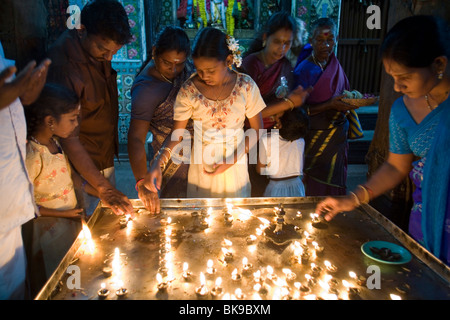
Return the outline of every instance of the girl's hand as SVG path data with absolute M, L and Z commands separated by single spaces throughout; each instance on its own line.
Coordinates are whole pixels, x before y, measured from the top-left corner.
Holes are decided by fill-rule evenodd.
M 59 217 L 66 218 L 80 218 L 83 211 L 83 209 L 81 208 L 77 208 L 73 209 L 65 210 L 60 210 L 59 213 Z
M 158 164 L 158 161 L 155 161 L 152 165 L 150 169 L 145 176 L 143 185 L 150 191 L 157 194 L 161 187 L 162 179 L 162 173 L 161 169 Z
M 203 167 L 203 170 L 204 174 L 213 176 L 224 172 L 229 168 L 234 165 L 234 163 L 230 164 L 224 163 L 220 164 L 214 164 L 212 168 L 213 168 L 213 171 L 211 172 L 205 170 L 205 167 Z
M 150 213 L 154 213 L 159 214 L 160 212 L 160 200 L 158 194 L 159 193 L 152 192 L 148 189 L 145 187 L 144 183 L 138 183 L 137 189 L 138 191 L 138 196 L 139 198 L 143 203 L 145 207 Z
M 340 197 L 341 198 L 328 197 L 318 204 L 315 211 L 317 213 L 320 215 L 324 215 L 325 220 L 329 221 L 333 219 L 338 213 L 345 211 L 350 211 L 356 208 L 355 199 L 349 195 L 350 196 Z

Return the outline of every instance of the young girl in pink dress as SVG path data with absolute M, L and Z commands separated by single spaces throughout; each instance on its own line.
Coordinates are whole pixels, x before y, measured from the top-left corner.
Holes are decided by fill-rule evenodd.
M 80 216 L 83 210 L 77 207 L 77 199 L 72 178 L 72 172 L 69 162 L 58 141 L 58 137 L 65 138 L 77 127 L 80 110 L 79 98 L 68 89 L 62 86 L 54 84 L 46 84 L 40 96 L 36 102 L 24 108 L 27 122 L 28 140 L 26 147 L 26 165 L 30 179 L 33 184 L 35 201 L 39 209 L 39 217 L 31 221 L 27 227 L 30 244 L 31 255 L 29 259 L 31 274 L 31 284 L 32 290 L 37 290 L 54 271 L 76 238 L 81 228 Z M 86 191 L 94 192 L 93 188 L 85 184 Z
M 229 37 L 220 30 L 208 27 L 202 29 L 197 35 L 194 43 L 192 56 L 196 71 L 183 85 L 178 93 L 174 108 L 174 133 L 178 129 L 184 130 L 189 119 L 194 120 L 194 141 L 191 153 L 188 180 L 187 196 L 192 198 L 249 197 L 251 190 L 247 167 L 247 153 L 252 154 L 257 142 L 258 132 L 262 125 L 261 111 L 266 106 L 260 94 L 258 87 L 250 76 L 234 71 L 232 67 L 234 63 L 240 64 L 239 49 L 234 39 Z M 160 153 L 153 163 L 145 181 L 146 187 L 155 192 L 160 185 L 161 179 L 161 172 L 160 167 L 164 167 L 173 152 L 179 153 L 173 149 L 180 143 L 180 139 L 174 138 Z M 246 118 L 254 131 L 256 139 L 244 139 L 243 129 Z

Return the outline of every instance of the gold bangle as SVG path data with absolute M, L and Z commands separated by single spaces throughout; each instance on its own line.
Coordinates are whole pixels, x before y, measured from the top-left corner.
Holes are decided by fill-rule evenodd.
M 283 100 L 289 104 L 290 108 L 291 111 L 295 106 L 293 102 L 288 98 L 284 97 Z
M 164 155 L 165 160 L 161 160 L 163 161 L 161 165 L 160 166 L 165 168 L 167 164 L 169 161 L 169 159 L 164 154 L 160 154 L 160 160 Z
M 369 203 L 370 199 L 370 194 L 367 188 L 362 185 L 358 185 L 358 187 L 362 189 L 364 193 L 364 199 L 362 200 L 361 201 L 362 204 L 366 204 Z
M 169 147 L 165 147 L 163 148 L 161 153 L 165 151 L 168 151 L 169 153 L 169 160 L 172 156 L 172 151 Z
M 359 207 L 361 204 L 360 200 L 359 199 L 355 193 L 354 192 L 350 192 L 350 194 L 355 200 L 357 206 Z

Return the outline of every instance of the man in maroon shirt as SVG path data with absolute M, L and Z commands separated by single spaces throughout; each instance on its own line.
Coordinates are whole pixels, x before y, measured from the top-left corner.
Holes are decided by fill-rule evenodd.
M 131 35 L 126 13 L 122 5 L 117 0 L 95 0 L 86 4 L 81 12 L 81 29 L 66 30 L 57 40 L 48 54 L 53 63 L 49 71 L 48 82 L 54 82 L 62 84 L 68 87 L 79 95 L 81 103 L 81 111 L 78 128 L 71 137 L 62 140 L 62 146 L 76 170 L 81 176 L 99 192 L 99 196 L 103 203 L 108 206 L 117 214 L 132 213 L 132 206 L 128 198 L 115 188 L 114 156 L 118 154 L 118 105 L 117 72 L 112 69 L 111 62 L 113 56 L 122 46 L 130 41 Z M 85 206 L 88 216 L 92 213 L 99 200 L 84 193 Z

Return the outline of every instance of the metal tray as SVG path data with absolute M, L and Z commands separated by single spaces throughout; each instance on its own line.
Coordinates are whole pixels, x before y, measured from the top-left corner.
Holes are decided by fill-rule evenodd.
M 384 300 L 393 298 L 410 299 L 450 299 L 450 268 L 437 259 L 419 244 L 372 207 L 365 205 L 354 211 L 341 214 L 327 224 L 311 216 L 319 197 L 297 198 L 196 199 L 161 199 L 162 211 L 160 215 L 149 215 L 139 200 L 132 200 L 137 215 L 123 229 L 118 222 L 122 219 L 100 204 L 88 222 L 95 248 L 91 253 L 86 239 L 79 237 L 52 276 L 35 299 L 75 300 L 102 299 L 157 299 L 168 300 L 219 299 L 351 299 Z M 371 240 L 383 240 L 403 246 L 413 255 L 412 260 L 405 265 L 393 265 L 377 262 L 365 256 L 361 251 L 361 245 Z M 106 298 L 97 294 L 103 282 L 110 293 Z M 218 276 L 222 279 L 221 294 L 213 294 Z M 105 267 L 115 266 L 112 276 L 104 275 Z M 183 264 L 188 263 L 189 278 L 183 277 Z M 116 290 L 121 287 L 127 290 L 126 296 L 117 295 Z M 232 260 L 225 259 L 224 249 L 232 252 Z M 245 257 L 252 268 L 244 270 L 243 263 Z M 208 269 L 209 259 L 213 265 Z M 282 206 L 284 214 L 279 214 Z

